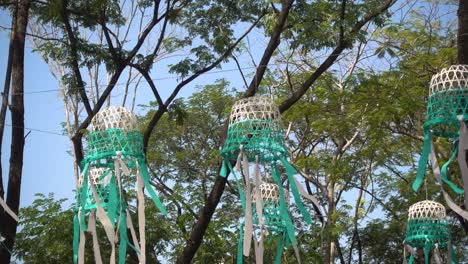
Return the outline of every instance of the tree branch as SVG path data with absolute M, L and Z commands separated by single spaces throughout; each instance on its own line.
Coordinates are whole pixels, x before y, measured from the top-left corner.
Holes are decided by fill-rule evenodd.
M 205 73 L 218 66 L 223 60 L 229 56 L 234 49 L 251 31 L 258 23 L 264 15 L 263 13 L 246 31 L 243 35 L 239 37 L 237 41 L 232 44 L 217 60 L 210 65 L 196 72 L 188 78 L 179 83 L 175 88 L 170 96 L 166 100 L 163 105 L 163 107 L 160 107 L 150 121 L 144 133 L 143 139 L 145 152 L 147 151 L 147 148 L 152 131 L 159 120 L 162 116 L 167 110 L 169 106 L 182 88 L 189 83 L 204 73 Z
M 310 76 L 301 86 L 299 90 L 296 91 L 279 106 L 279 109 L 281 113 L 285 112 L 305 94 L 315 82 L 329 67 L 331 67 L 341 53 L 352 44 L 352 40 L 351 36 L 359 32 L 360 29 L 370 21 L 384 12 L 394 4 L 398 0 L 388 0 L 380 6 L 375 10 L 365 15 L 363 19 L 357 22 L 352 29 L 348 32 L 347 36 L 343 36 L 338 40 L 338 44 L 335 48 L 327 58 Z
M 280 43 L 280 37 L 285 27 L 286 21 L 288 16 L 294 0 L 287 0 L 282 2 L 282 9 L 277 18 L 276 23 L 269 41 L 257 68 L 255 75 L 249 86 L 249 87 L 245 94 L 245 97 L 249 97 L 255 95 L 259 85 L 263 78 L 267 68 L 269 62 L 274 52 L 277 48 Z
M 72 70 L 74 74 L 77 87 L 82 101 L 86 111 L 88 115 L 92 115 L 92 110 L 86 93 L 84 84 L 79 67 L 78 62 L 78 58 L 77 41 L 78 41 L 74 33 L 69 20 L 68 12 L 66 8 L 68 1 L 66 0 L 62 3 L 63 7 L 61 11 L 61 15 L 69 41 L 69 45 L 71 50 L 71 55 L 72 57 L 70 61 Z

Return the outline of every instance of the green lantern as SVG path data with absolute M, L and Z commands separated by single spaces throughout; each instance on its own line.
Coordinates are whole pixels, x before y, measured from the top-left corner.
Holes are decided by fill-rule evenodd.
M 430 200 L 426 200 L 414 204 L 409 208 L 408 221 L 406 229 L 405 248 L 404 261 L 406 264 L 406 249 L 411 253 L 408 264 L 412 264 L 417 255 L 418 251 L 423 251 L 425 264 L 429 264 L 432 256 L 433 263 L 441 264 L 444 263 L 456 263 L 454 251 L 451 245 L 449 228 L 446 219 L 446 212 L 445 207 L 441 204 Z M 445 258 L 441 253 L 441 249 L 447 248 Z
M 127 245 L 131 246 L 137 253 L 140 263 L 146 263 L 145 240 L 144 188 L 147 190 L 156 206 L 161 212 L 166 213 L 165 209 L 149 182 L 149 174 L 146 165 L 141 134 L 137 129 L 137 119 L 131 112 L 122 107 L 111 106 L 97 113 L 91 122 L 92 126 L 91 131 L 87 137 L 87 146 L 84 158 L 81 165 L 82 172 L 78 181 L 77 194 L 77 200 L 74 219 L 74 263 L 83 263 L 84 259 L 85 238 L 84 231 L 90 231 L 93 237 L 93 247 L 96 263 L 102 263 L 96 231 L 96 219 L 102 224 L 112 249 L 110 263 L 116 263 L 116 241 L 119 241 L 118 250 L 118 264 L 125 263 Z M 136 236 L 127 206 L 125 195 L 125 186 L 134 186 L 137 186 L 137 203 L 139 235 L 139 242 Z M 133 243 L 129 242 L 127 234 L 128 227 L 131 231 Z
M 420 157 L 417 175 L 412 187 L 415 192 L 422 186 L 428 160 L 431 161 L 432 167 L 437 169 L 434 173 L 441 184 L 446 183 L 456 194 L 465 194 L 465 205 L 468 209 L 468 167 L 466 161 L 466 150 L 468 150 L 468 135 L 465 122 L 468 120 L 468 65 L 453 65 L 448 68 L 443 69 L 432 77 L 429 92 L 426 119 L 424 126 L 424 144 L 422 153 Z M 452 155 L 443 165 L 439 172 L 432 140 L 432 136 L 447 138 L 453 145 Z M 461 175 L 463 182 L 463 188 L 458 187 L 454 182 L 447 177 L 447 170 L 450 165 L 456 158 L 460 167 Z M 468 220 L 468 212 L 464 211 L 457 205 L 453 202 L 446 192 L 442 189 L 449 207 Z
M 289 199 L 289 193 L 285 188 L 280 189 L 277 184 L 264 182 L 259 185 L 261 186 L 253 188 L 252 197 L 253 219 L 253 240 L 256 258 L 256 263 L 263 263 L 263 240 L 275 241 L 277 245 L 277 250 L 274 263 L 280 263 L 281 258 L 284 248 L 292 244 L 294 240 L 290 240 L 295 230 L 288 228 L 293 225 L 287 207 Z M 296 247 L 294 247 L 296 255 L 299 259 L 299 255 Z M 259 196 L 261 200 L 257 200 Z M 244 230 L 240 233 L 242 234 Z
M 230 116 L 226 142 L 221 152 L 223 159 L 223 165 L 220 176 L 226 177 L 228 169 L 235 177 L 239 191 L 241 202 L 245 216 L 244 221 L 241 225 L 241 234 L 238 252 L 237 263 L 243 263 L 242 255 L 249 256 L 252 240 L 254 240 L 257 264 L 263 263 L 263 239 L 255 240 L 254 227 L 274 219 L 268 214 L 260 214 L 265 210 L 269 213 L 270 203 L 262 203 L 261 188 L 254 188 L 261 186 L 263 180 L 261 171 L 267 171 L 271 177 L 268 181 L 275 182 L 279 196 L 274 212 L 279 213 L 279 218 L 283 226 L 280 233 L 286 235 L 282 246 L 292 244 L 295 249 L 297 245 L 294 232 L 294 227 L 288 213 L 287 206 L 283 190 L 283 183 L 281 179 L 280 165 L 286 173 L 291 192 L 296 205 L 303 215 L 305 222 L 311 224 L 312 220 L 310 215 L 305 208 L 301 200 L 301 195 L 315 203 L 317 208 L 320 208 L 316 199 L 305 192 L 294 176 L 297 172 L 287 160 L 288 154 L 284 144 L 284 132 L 281 126 L 279 109 L 270 97 L 262 96 L 255 96 L 239 100 L 234 104 Z M 253 180 L 249 175 L 251 166 L 253 166 Z M 237 178 L 236 174 L 242 175 L 241 179 Z M 234 169 L 231 163 L 237 163 Z

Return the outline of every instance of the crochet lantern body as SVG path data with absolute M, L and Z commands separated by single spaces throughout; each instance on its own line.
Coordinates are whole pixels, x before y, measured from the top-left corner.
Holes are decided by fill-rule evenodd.
M 297 244 L 294 232 L 294 227 L 288 212 L 287 203 L 280 172 L 280 165 L 286 172 L 291 192 L 296 205 L 301 212 L 306 223 L 312 224 L 312 220 L 301 200 L 301 194 L 316 204 L 319 209 L 318 201 L 303 190 L 294 177 L 296 170 L 287 160 L 288 154 L 284 144 L 284 134 L 280 124 L 280 114 L 278 109 L 271 98 L 263 96 L 256 96 L 238 100 L 234 105 L 231 112 L 226 142 L 221 152 L 223 159 L 223 165 L 220 176 L 226 177 L 228 169 L 233 175 L 237 184 L 244 213 L 244 221 L 241 225 L 241 233 L 237 259 L 237 263 L 242 263 L 243 259 L 242 255 L 249 257 L 252 239 L 254 243 L 256 263 L 263 263 L 263 238 L 266 231 L 281 237 L 279 245 L 276 263 L 278 263 L 284 246 L 291 245 L 297 250 Z M 272 191 L 275 184 L 277 195 L 274 202 L 266 197 L 262 197 L 262 187 L 268 186 Z M 268 170 L 271 177 L 262 176 L 261 170 L 264 171 Z M 253 178 L 250 177 L 250 166 L 253 167 Z M 267 185 L 263 182 L 274 182 L 273 184 Z M 231 162 L 237 165 L 233 168 Z M 242 175 L 240 179 L 235 175 Z
M 446 219 L 446 212 L 444 207 L 442 204 L 429 200 L 425 200 L 412 205 L 409 210 L 408 221 L 406 229 L 404 262 L 407 263 L 406 256 L 406 249 L 411 253 L 408 264 L 412 264 L 417 254 L 418 249 L 424 251 L 424 260 L 426 264 L 428 264 L 432 254 L 433 263 L 439 264 L 446 263 L 456 263 L 455 256 L 450 240 L 451 238 L 449 228 Z M 446 261 L 445 262 L 440 250 L 447 247 Z
M 464 218 L 468 220 L 468 212 L 464 210 L 454 202 L 443 188 L 442 184 L 446 184 L 457 194 L 465 194 L 465 208 L 468 208 L 468 166 L 466 162 L 466 151 L 468 148 L 468 134 L 465 122 L 468 120 L 468 65 L 454 65 L 442 70 L 437 74 L 432 77 L 430 85 L 427 109 L 426 120 L 424 124 L 424 141 L 423 150 L 419 162 L 417 176 L 412 186 L 414 191 L 418 190 L 423 182 L 427 164 L 429 161 L 437 181 L 441 184 L 441 188 L 448 206 Z M 432 140 L 433 136 L 447 138 L 452 144 L 452 153 L 450 158 L 440 168 L 439 166 Z M 463 183 L 463 188 L 461 188 L 448 177 L 447 171 L 451 164 L 456 158 L 460 167 L 461 176 Z
M 93 237 L 93 247 L 96 263 L 102 263 L 96 231 L 96 220 L 101 223 L 111 246 L 111 256 L 110 263 L 116 263 L 116 241 L 118 241 L 118 263 L 125 263 L 127 246 L 133 248 L 137 253 L 140 263 L 145 263 L 145 232 L 144 196 L 143 189 L 147 190 L 158 209 L 165 214 L 165 209 L 149 182 L 149 174 L 146 165 L 141 134 L 137 129 L 137 121 L 135 115 L 122 107 L 116 107 L 112 106 L 96 114 L 91 122 L 92 128 L 87 137 L 87 145 L 85 155 L 81 165 L 82 171 L 78 182 L 77 193 L 77 199 L 74 222 L 74 263 L 84 263 L 85 231 L 89 231 Z M 127 208 L 126 187 L 137 185 L 137 204 L 139 239 L 137 237 Z M 130 243 L 127 234 L 129 228 L 134 243 Z

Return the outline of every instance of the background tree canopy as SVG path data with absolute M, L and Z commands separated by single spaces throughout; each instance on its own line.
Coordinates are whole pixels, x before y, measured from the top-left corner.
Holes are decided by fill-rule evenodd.
M 376 0 L 354 1 L 297 0 L 269 1 L 187 1 L 183 0 L 151 1 L 31 1 L 29 37 L 36 50 L 49 65 L 61 88 L 66 114 L 64 129 L 73 144 L 72 154 L 76 160 L 75 177 L 80 173 L 77 165 L 83 158 L 83 142 L 91 118 L 105 105 L 118 104 L 138 111 L 152 183 L 169 211 L 164 218 L 151 203 L 146 203 L 147 262 L 157 263 L 224 263 L 236 263 L 238 231 L 242 211 L 235 181 L 219 177 L 221 148 L 225 139 L 226 125 L 231 107 L 239 98 L 256 94 L 270 95 L 280 107 L 284 129 L 290 127 L 287 143 L 292 162 L 302 177 L 300 181 L 309 193 L 319 198 L 321 209 L 306 202 L 306 207 L 317 219 L 313 225 L 305 224 L 297 209 L 291 208 L 303 263 L 401 263 L 408 206 L 426 198 L 445 203 L 434 180 L 431 176 L 417 194 L 411 190 L 421 149 L 429 81 L 432 75 L 457 61 L 455 1 L 388 1 Z M 55 199 L 53 194 L 37 194 L 36 202 L 20 209 L 21 222 L 13 253 L 14 258 L 25 263 L 72 263 L 72 233 L 73 199 Z M 453 242 L 459 262 L 468 261 L 468 223 L 447 209 Z M 234 66 L 241 77 L 235 84 L 223 78 L 201 85 L 192 85 L 195 79 L 215 69 L 222 71 Z M 439 140 L 440 160 L 447 160 L 451 153 L 449 141 Z M 266 242 L 265 263 L 272 263 L 277 245 Z M 142 100 L 137 91 L 141 81 L 154 97 Z M 289 249 L 283 254 L 282 263 L 297 263 L 293 250 Z M 165 87 L 161 72 L 177 78 L 174 86 Z M 119 80 L 125 84 L 124 92 L 113 97 L 111 93 Z M 104 258 L 110 254 L 109 243 L 102 239 L 101 248 Z M 87 245 L 86 262 L 93 262 L 91 245 Z M 127 263 L 139 263 L 134 253 L 128 252 Z M 455 169 L 450 177 L 461 187 L 461 179 Z M 136 203 L 136 193 L 129 192 L 130 205 Z M 458 203 L 462 203 L 462 196 L 451 193 Z M 254 261 L 253 255 L 243 260 L 249 263 Z

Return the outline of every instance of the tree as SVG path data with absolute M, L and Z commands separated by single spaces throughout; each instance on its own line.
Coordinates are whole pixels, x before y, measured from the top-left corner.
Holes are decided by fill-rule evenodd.
M 279 36 L 283 33 L 297 41 L 292 46 L 292 50 L 301 49 L 304 53 L 328 48 L 333 50 L 328 57 L 309 73 L 300 84 L 296 90 L 292 90 L 289 96 L 279 106 L 280 112 L 284 112 L 293 106 L 311 87 L 323 73 L 331 67 L 344 50 L 352 46 L 358 37 L 364 37 L 365 33 L 361 30 L 369 21 L 376 19 L 395 3 L 395 1 L 380 1 L 354 5 L 348 4 L 344 0 L 341 4 L 333 3 L 310 3 L 299 1 L 294 6 L 292 1 L 283 1 L 279 15 L 272 27 L 269 44 L 263 54 L 261 61 L 253 79 L 244 95 L 246 97 L 254 95 L 265 74 L 265 62 L 270 60 L 273 53 L 270 47 L 278 47 Z M 193 229 L 191 236 L 182 254 L 178 259 L 176 263 L 188 263 L 193 257 L 201 243 L 205 231 L 224 190 L 227 178 L 218 176 L 201 214 Z M 324 39 L 316 38 L 316 42 L 309 42 L 313 39 L 309 34 L 319 32 L 316 27 L 317 23 L 315 19 L 330 25 L 330 31 L 323 35 Z M 315 8 L 328 12 L 332 10 L 336 12 L 337 16 L 321 16 L 325 12 L 320 13 L 310 12 Z M 227 128 L 227 121 L 224 126 L 221 141 L 223 145 Z M 357 11 L 350 18 L 346 15 L 348 10 Z M 365 7 L 364 13 L 360 12 L 359 7 Z M 353 26 L 346 30 L 347 23 Z M 296 20 L 287 22 L 288 17 Z M 333 33 L 337 33 L 337 38 L 333 38 Z M 330 256 L 324 260 L 329 263 Z M 317 13 L 320 18 L 314 18 Z M 329 17 L 333 21 L 326 21 Z M 304 30 L 305 26 L 311 27 Z M 320 28 L 321 32 L 327 31 Z M 329 246 L 335 241 L 330 241 Z M 305 23 L 298 22 L 303 20 Z
M 11 55 L 11 82 L 12 91 L 10 107 L 12 124 L 12 140 L 10 154 L 8 184 L 6 202 L 7 206 L 10 207 L 13 212 L 17 214 L 19 210 L 23 160 L 23 153 L 25 140 L 24 135 L 24 50 L 26 34 L 26 28 L 28 23 L 29 5 L 29 0 L 20 0 L 14 2 L 15 6 L 13 13 L 14 24 L 11 40 L 13 48 Z M 3 213 L 0 220 L 2 225 L 1 234 L 4 239 L 4 246 L 0 251 L 0 263 L 10 263 L 11 254 L 15 241 L 15 237 L 18 223 L 10 215 Z M 3 182 L 1 185 L 1 194 L 3 197 Z M 4 125 L 4 119 L 2 116 L 2 128 Z M 9 82 L 9 75 L 5 80 Z M 4 97 L 9 96 L 4 93 Z M 2 132 L 0 137 L 4 137 Z M 0 177 L 0 181 L 4 180 Z
M 459 0 L 458 19 L 458 36 L 457 40 L 458 56 L 458 63 L 461 64 L 467 64 L 468 62 L 468 47 L 467 49 L 468 43 L 468 1 L 464 0 Z

